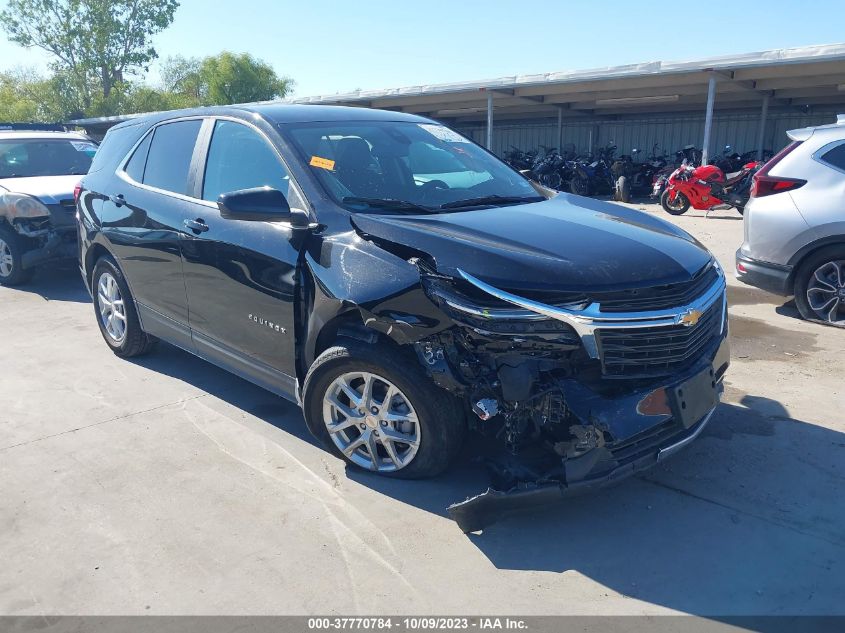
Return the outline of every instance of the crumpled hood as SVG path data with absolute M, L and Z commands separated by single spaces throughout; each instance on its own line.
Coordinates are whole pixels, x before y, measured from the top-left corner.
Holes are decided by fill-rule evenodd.
M 26 194 L 38 198 L 43 204 L 58 204 L 60 200 L 73 198 L 74 188 L 83 176 L 77 175 L 61 175 L 59 176 L 46 176 L 0 179 L 0 195 L 6 191 Z
M 427 215 L 397 215 L 355 214 L 352 220 L 357 229 L 388 248 L 390 242 L 420 251 L 432 257 L 439 272 L 454 276 L 459 268 L 500 288 L 543 290 L 599 291 L 674 283 L 688 280 L 711 260 L 711 254 L 686 232 L 661 219 L 623 206 L 567 194 L 560 194 L 553 199 L 524 205 Z

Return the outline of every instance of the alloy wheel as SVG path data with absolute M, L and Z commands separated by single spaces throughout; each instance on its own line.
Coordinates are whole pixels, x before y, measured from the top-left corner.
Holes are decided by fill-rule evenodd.
M 670 195 L 667 199 L 667 206 L 672 210 L 676 211 L 680 211 L 684 206 L 684 202 L 681 194 L 677 194 L 673 200 Z
M 119 345 L 126 339 L 127 321 L 124 301 L 116 280 L 110 273 L 106 272 L 99 277 L 97 299 L 101 322 L 108 336 L 115 344 Z
M 352 462 L 363 468 L 379 472 L 394 472 L 408 466 L 416 455 L 420 445 L 421 429 L 416 412 L 407 397 L 390 381 L 372 372 L 347 372 L 335 379 L 326 390 L 323 401 L 323 421 L 335 446 Z
M 1 237 L 0 240 L 0 277 L 10 277 L 13 271 L 14 262 L 10 247 Z
M 817 268 L 811 276 L 806 292 L 808 304 L 815 314 L 822 320 L 831 323 L 841 324 L 845 323 L 845 260 L 836 260 L 825 263 Z

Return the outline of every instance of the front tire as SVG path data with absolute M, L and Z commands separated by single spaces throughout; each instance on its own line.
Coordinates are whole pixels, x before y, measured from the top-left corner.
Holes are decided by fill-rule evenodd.
M 102 257 L 96 263 L 92 277 L 92 289 L 94 310 L 98 325 L 105 342 L 117 356 L 124 358 L 140 356 L 149 352 L 157 341 L 142 330 L 133 298 L 122 272 L 111 257 Z
M 0 226 L 0 285 L 12 287 L 22 285 L 30 281 L 34 273 L 34 269 L 24 269 L 22 265 L 22 259 L 25 252 L 24 243 L 21 237 L 5 226 Z
M 803 262 L 796 272 L 794 290 L 795 304 L 804 319 L 818 321 L 839 327 L 845 327 L 845 246 L 838 245 L 821 249 Z
M 666 212 L 673 215 L 683 215 L 690 207 L 690 201 L 685 195 L 679 192 L 676 195 L 674 201 L 670 199 L 670 195 L 671 191 L 667 189 L 662 194 L 660 199 L 661 205 Z
M 413 479 L 432 477 L 444 471 L 455 458 L 461 447 L 466 427 L 463 413 L 456 399 L 435 385 L 422 369 L 415 357 L 385 345 L 368 345 L 350 340 L 341 342 L 323 352 L 314 362 L 308 372 L 303 389 L 303 410 L 308 428 L 330 451 L 356 467 L 390 477 Z

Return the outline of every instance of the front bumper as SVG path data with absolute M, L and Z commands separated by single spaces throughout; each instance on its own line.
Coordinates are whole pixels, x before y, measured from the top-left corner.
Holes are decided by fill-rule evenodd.
M 745 256 L 738 250 L 735 257 L 736 261 L 735 277 L 744 283 L 779 295 L 788 296 L 792 294 L 791 279 L 792 267 L 775 264 L 752 259 Z
M 506 492 L 490 489 L 480 495 L 449 507 L 447 512 L 464 533 L 479 531 L 495 522 L 504 515 L 550 504 L 566 498 L 596 490 L 610 485 L 653 467 L 659 462 L 685 447 L 700 435 L 712 417 L 715 407 L 696 425 L 682 437 L 677 438 L 672 444 L 645 455 L 600 477 L 567 484 L 556 482 L 539 483 L 518 487 Z
M 609 430 L 618 439 L 606 447 L 596 448 L 576 458 L 564 460 L 561 468 L 536 481 L 521 483 L 506 491 L 490 489 L 480 495 L 452 505 L 446 511 L 465 533 L 476 531 L 488 526 L 505 514 L 554 502 L 564 498 L 599 489 L 651 468 L 661 461 L 678 452 L 694 441 L 708 424 L 715 410 L 715 406 L 709 408 L 696 422 L 685 427 L 680 423 L 677 408 L 670 405 L 667 393 L 709 369 L 718 393 L 721 393 L 721 381 L 729 364 L 730 351 L 726 335 L 711 356 L 667 384 L 655 386 L 618 398 L 604 398 L 595 394 L 586 400 L 582 394 L 575 400 L 583 405 L 574 413 L 583 419 L 588 419 Z

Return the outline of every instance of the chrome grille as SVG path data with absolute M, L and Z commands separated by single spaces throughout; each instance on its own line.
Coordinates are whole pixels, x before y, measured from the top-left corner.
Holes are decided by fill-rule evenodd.
M 689 327 L 682 325 L 655 327 L 609 329 L 596 329 L 596 336 L 603 372 L 607 377 L 635 378 L 667 375 L 692 365 L 712 341 L 721 334 L 724 303 L 723 296 L 708 307 L 696 325 Z

